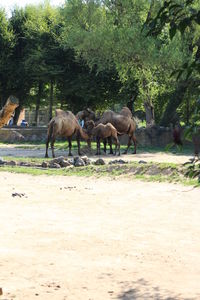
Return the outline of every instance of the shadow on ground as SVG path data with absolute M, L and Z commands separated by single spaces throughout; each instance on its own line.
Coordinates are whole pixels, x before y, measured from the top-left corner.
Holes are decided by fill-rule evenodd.
M 122 292 L 114 298 L 116 299 L 123 300 L 195 300 L 200 299 L 200 294 L 199 294 L 195 297 L 186 298 L 181 295 L 182 294 L 177 294 L 177 295 L 167 290 L 161 289 L 162 288 L 156 286 L 152 287 L 148 282 L 143 279 L 139 279 L 141 280 L 130 282 L 121 282 L 122 286 Z

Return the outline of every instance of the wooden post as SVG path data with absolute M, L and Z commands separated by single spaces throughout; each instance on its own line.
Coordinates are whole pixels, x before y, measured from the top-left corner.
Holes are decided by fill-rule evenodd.
M 12 116 L 15 110 L 19 105 L 19 101 L 16 97 L 12 96 L 9 96 L 6 103 L 0 112 L 0 128 L 7 124 L 10 119 Z

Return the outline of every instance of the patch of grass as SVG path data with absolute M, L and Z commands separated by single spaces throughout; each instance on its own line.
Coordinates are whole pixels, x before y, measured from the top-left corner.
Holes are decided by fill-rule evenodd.
M 119 165 L 120 164 L 112 165 L 107 164 L 102 166 L 91 165 L 82 167 L 73 167 L 57 169 L 45 169 L 37 167 L 13 166 L 1 166 L 0 171 L 6 171 L 14 173 L 20 173 L 34 175 L 52 175 L 56 176 L 59 175 L 65 176 L 100 177 L 112 177 L 110 178 L 122 177 L 132 179 L 139 179 L 144 181 L 159 182 L 167 182 L 180 183 L 185 185 L 200 186 L 200 183 L 195 179 L 186 178 L 180 169 L 180 165 L 164 163 L 160 164 L 159 163 L 153 164 L 154 163 L 140 164 L 136 162 Z M 32 161 L 41 162 L 45 159 L 34 159 Z M 147 173 L 152 170 L 155 171 L 155 174 Z M 171 173 L 168 176 L 168 170 Z

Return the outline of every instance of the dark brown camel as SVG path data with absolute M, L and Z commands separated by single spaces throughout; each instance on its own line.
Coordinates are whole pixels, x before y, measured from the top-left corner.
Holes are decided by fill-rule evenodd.
M 107 123 L 106 125 L 100 123 L 96 127 L 94 121 L 91 120 L 86 123 L 87 131 L 88 135 L 92 137 L 96 137 L 97 145 L 97 151 L 96 155 L 100 155 L 101 154 L 100 149 L 100 143 L 102 139 L 104 140 L 108 138 L 112 139 L 112 138 L 114 139 L 115 147 L 115 156 L 118 148 L 118 155 L 120 155 L 120 145 L 117 134 L 118 134 L 117 130 L 116 129 L 111 123 Z
M 76 114 L 76 118 L 79 120 L 84 120 L 85 123 L 90 120 L 96 121 L 96 116 L 94 112 L 93 110 L 92 112 L 92 110 L 88 108 L 82 111 L 80 111 Z
M 48 157 L 48 150 L 49 142 L 51 141 L 52 156 L 55 157 L 54 149 L 54 145 L 56 137 L 58 136 L 63 137 L 68 139 L 69 147 L 69 156 L 72 156 L 71 150 L 72 146 L 71 139 L 72 141 L 72 137 L 75 133 L 78 147 L 78 154 L 81 155 L 80 150 L 80 137 L 81 137 L 88 142 L 88 146 L 90 140 L 88 135 L 82 129 L 73 113 L 69 111 L 56 110 L 56 116 L 49 122 L 47 135 L 46 148 L 46 152 L 45 157 Z
M 136 141 L 135 133 L 136 127 L 136 123 L 134 119 L 132 118 L 132 114 L 128 107 L 123 107 L 121 111 L 118 113 L 114 112 L 110 110 L 104 112 L 101 118 L 97 121 L 94 123 L 97 125 L 101 123 L 105 125 L 105 124 L 110 123 L 113 125 L 120 134 L 127 134 L 129 137 L 127 148 L 124 153 L 126 154 L 127 153 L 130 146 L 131 146 L 132 142 L 134 143 L 134 154 L 136 154 L 136 146 L 137 148 Z M 109 140 L 110 147 L 110 151 L 111 155 L 113 153 L 112 148 L 112 143 L 110 139 Z M 106 140 L 104 140 L 104 150 L 106 153 Z M 87 118 L 88 118 L 92 119 L 93 115 L 89 116 L 87 111 Z M 84 119 L 84 110 L 82 116 Z
M 136 146 L 137 148 L 136 141 L 135 133 L 136 127 L 136 123 L 133 118 L 131 118 L 132 115 L 129 109 L 127 108 L 123 108 L 123 113 L 116 113 L 110 110 L 109 110 L 105 112 L 104 113 L 100 119 L 96 124 L 102 123 L 103 124 L 111 123 L 116 129 L 121 134 L 127 134 L 129 137 L 127 148 L 124 153 L 126 154 L 127 153 L 130 146 L 131 146 L 132 142 L 134 143 L 134 154 L 136 154 Z M 111 146 L 110 152 L 112 153 L 112 148 Z

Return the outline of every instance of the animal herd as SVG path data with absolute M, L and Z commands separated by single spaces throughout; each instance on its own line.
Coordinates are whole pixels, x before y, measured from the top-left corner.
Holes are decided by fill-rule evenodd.
M 127 148 L 125 151 L 126 154 L 133 141 L 134 145 L 134 153 L 136 153 L 136 136 L 135 138 L 136 123 L 134 119 L 130 110 L 126 106 L 118 113 L 114 112 L 110 110 L 104 112 L 101 117 L 97 118 L 95 114 L 92 110 L 88 109 L 81 111 L 75 115 L 70 111 L 64 111 L 57 108 L 55 117 L 50 120 L 48 127 L 47 137 L 46 144 L 46 150 L 45 157 L 48 157 L 48 153 L 49 143 L 51 144 L 52 156 L 55 157 L 54 146 L 55 141 L 58 136 L 62 137 L 67 139 L 69 144 L 69 156 L 73 155 L 71 151 L 72 147 L 72 138 L 75 134 L 76 138 L 78 147 L 78 154 L 81 155 L 80 146 L 80 140 L 81 138 L 87 141 L 88 146 L 90 147 L 92 139 L 96 139 L 97 147 L 97 155 L 101 154 L 100 149 L 100 144 L 102 140 L 104 144 L 104 151 L 106 154 L 106 146 L 108 141 L 110 148 L 110 154 L 113 154 L 112 143 L 112 139 L 115 144 L 115 150 L 114 154 L 116 154 L 120 155 L 120 145 L 119 140 L 117 136 L 127 134 L 129 138 Z M 84 120 L 84 127 L 83 129 L 79 123 L 79 120 Z

